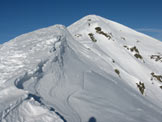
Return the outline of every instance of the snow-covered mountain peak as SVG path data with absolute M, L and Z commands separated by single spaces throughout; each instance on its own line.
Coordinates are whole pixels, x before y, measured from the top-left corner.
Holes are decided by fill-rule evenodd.
M 10 41 L 13 42 L 17 42 L 21 43 L 21 42 L 23 43 L 24 41 L 24 43 L 29 41 L 33 41 L 38 40 L 36 41 L 42 40 L 42 41 L 46 39 L 46 38 L 50 38 L 51 36 L 51 39 L 53 35 L 57 35 L 62 34 L 64 33 L 62 32 L 66 30 L 66 27 L 63 25 L 56 25 L 48 27 L 41 29 L 35 30 L 35 31 L 24 34 L 17 37 Z
M 15 74 L 15 75 L 25 70 L 26 71 L 31 69 L 32 70 L 37 64 L 38 63 L 47 59 L 47 57 L 51 56 L 53 51 L 60 46 L 61 42 L 62 44 L 64 40 L 65 41 L 67 30 L 64 25 L 56 25 L 54 26 L 38 30 L 25 34 L 22 35 L 4 44 L 0 49 L 0 63 L 0 76 L 1 74 L 0 80 L 0 84 L 4 82 Z
M 125 26 L 107 19 L 94 15 L 88 15 L 66 28 L 64 25 L 56 25 L 28 33 L 20 36 L 2 45 L 0 49 L 0 98 L 4 98 L 0 102 L 0 121 L 5 122 L 16 122 L 14 121 L 26 122 L 30 121 L 35 122 L 39 121 L 46 122 L 96 122 L 114 121 L 117 122 L 121 121 L 128 122 L 139 122 L 143 121 L 150 122 L 161 122 L 162 109 L 161 105 L 162 99 L 162 46 L 160 42 L 150 37 L 135 31 Z
M 112 32 L 114 31 L 115 37 L 116 35 L 117 40 L 119 40 L 122 38 L 118 36 L 119 34 L 125 36 L 123 35 L 130 36 L 128 35 L 135 36 L 137 38 L 137 37 L 141 38 L 142 37 L 146 38 L 142 41 L 148 40 L 146 41 L 153 40 L 156 42 L 157 42 L 157 40 L 152 38 L 152 37 L 146 35 L 136 31 L 128 27 L 116 22 L 112 21 L 108 19 L 106 19 L 100 16 L 94 15 L 89 15 L 87 16 L 86 16 L 77 21 L 68 27 L 70 29 L 68 30 L 72 32 L 73 33 L 78 33 L 78 31 L 85 31 L 90 29 L 92 30 L 96 28 L 94 27 L 101 27 L 101 29 Z M 137 41 L 137 39 L 135 40 Z

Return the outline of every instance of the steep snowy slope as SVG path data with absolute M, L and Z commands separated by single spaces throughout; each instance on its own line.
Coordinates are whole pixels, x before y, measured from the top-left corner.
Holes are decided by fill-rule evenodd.
M 162 43 L 159 41 L 145 35 L 137 32 L 124 26 L 106 19 L 96 16 L 91 15 L 86 17 L 75 23 L 69 27 L 69 31 L 73 34 L 73 37 L 86 47 L 93 51 L 93 52 L 98 53 L 101 57 L 102 58 L 107 59 L 108 63 L 115 69 L 118 69 L 120 73 L 120 77 L 130 85 L 136 89 L 137 85 L 135 84 L 140 81 L 144 83 L 146 87 L 146 95 L 149 94 L 148 96 L 152 94 L 151 98 L 152 100 L 152 97 L 156 97 L 155 99 L 161 103 L 162 102 L 160 97 L 159 94 L 161 91 L 160 87 L 162 84 L 161 85 L 162 80 L 162 76 L 159 74 L 162 74 Z M 93 43 L 94 42 L 91 37 L 90 34 L 92 34 L 94 39 L 97 41 Z
M 35 122 L 39 121 L 46 122 L 96 122 L 103 122 L 107 121 L 116 122 L 162 122 L 162 87 L 162 70 L 162 43 L 159 41 L 119 24 L 95 15 L 91 15 L 83 18 L 67 28 L 61 25 L 57 25 L 32 32 L 18 37 L 4 44 L 0 49 L 0 104 L 0 121 L 5 122 Z

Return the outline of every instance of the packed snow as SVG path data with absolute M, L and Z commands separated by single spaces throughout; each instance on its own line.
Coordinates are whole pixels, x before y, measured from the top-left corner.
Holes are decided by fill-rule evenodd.
M 64 25 L 56 25 L 22 35 L 2 45 L 0 49 L 0 121 L 5 122 L 104 122 L 108 121 L 113 122 L 161 122 L 162 120 L 162 67 L 162 43 L 159 41 L 141 33 L 135 31 L 125 26 L 101 17 L 94 15 L 90 15 L 83 18 L 66 28 Z

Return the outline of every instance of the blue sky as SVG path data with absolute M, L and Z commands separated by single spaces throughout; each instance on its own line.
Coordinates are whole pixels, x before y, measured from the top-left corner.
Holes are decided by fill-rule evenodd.
M 71 24 L 81 18 L 87 15 L 91 14 L 95 14 L 120 23 L 137 30 L 150 35 L 162 41 L 162 1 L 160 0 L 0 0 L 0 43 L 3 43 L 15 37 L 24 33 L 30 32 L 34 30 L 52 25 L 57 24 L 62 24 L 67 26 Z

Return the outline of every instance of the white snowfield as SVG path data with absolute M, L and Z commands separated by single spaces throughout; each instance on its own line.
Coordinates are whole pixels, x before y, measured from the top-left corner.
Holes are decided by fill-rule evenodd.
M 0 46 L 0 122 L 162 122 L 162 42 L 140 33 L 122 25 L 95 15 L 90 15 L 85 17 L 68 27 L 67 28 L 61 25 L 57 25 L 42 29 L 22 35 Z

